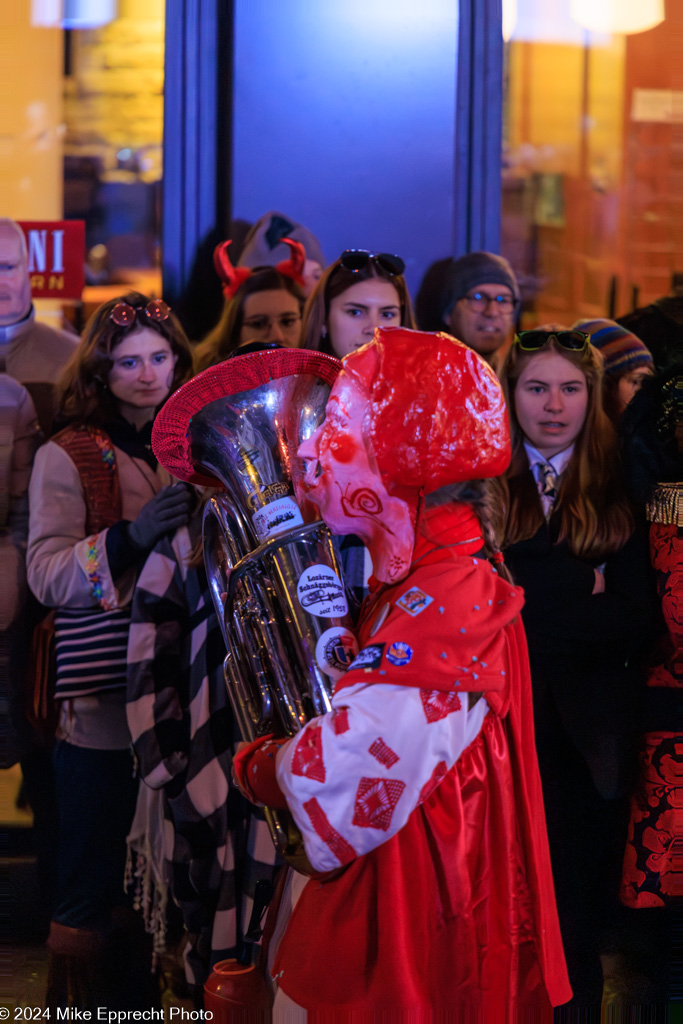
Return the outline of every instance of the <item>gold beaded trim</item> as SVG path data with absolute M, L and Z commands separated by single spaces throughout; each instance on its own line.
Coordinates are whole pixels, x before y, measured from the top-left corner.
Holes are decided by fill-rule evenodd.
M 647 517 L 649 521 L 665 525 L 675 524 L 679 527 L 683 526 L 683 482 L 658 484 L 652 497 L 646 506 Z

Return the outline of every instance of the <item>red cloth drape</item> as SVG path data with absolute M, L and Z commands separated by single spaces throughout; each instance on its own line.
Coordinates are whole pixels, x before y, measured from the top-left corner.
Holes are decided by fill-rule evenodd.
M 470 668 L 468 680 L 458 671 L 458 689 L 484 692 L 491 709 L 479 735 L 415 811 L 398 834 L 327 881 L 311 880 L 294 909 L 272 971 L 282 989 L 316 1019 L 335 1020 L 335 1012 L 401 1010 L 427 1015 L 437 1010 L 454 1013 L 453 1020 L 469 1020 L 468 1013 L 483 1013 L 486 1021 L 509 1022 L 520 1008 L 527 1007 L 540 1019 L 551 1019 L 551 1007 L 571 999 L 556 913 L 540 782 L 534 746 L 531 692 L 526 644 L 519 615 L 523 594 L 496 574 L 487 560 L 475 557 L 482 544 L 477 520 L 467 507 L 453 505 L 427 514 L 428 539 L 419 535 L 410 576 L 394 587 L 377 589 L 364 611 L 359 630 L 360 645 L 408 643 L 414 652 L 410 665 L 349 671 L 339 685 L 378 681 L 452 692 L 455 687 L 453 664 Z M 417 615 L 395 603 L 413 586 L 432 599 Z M 387 601 L 392 609 L 378 629 L 376 623 Z

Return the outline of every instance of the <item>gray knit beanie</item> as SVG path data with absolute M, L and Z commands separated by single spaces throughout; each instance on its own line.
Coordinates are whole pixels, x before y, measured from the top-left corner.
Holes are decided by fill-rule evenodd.
M 277 212 L 271 211 L 260 218 L 252 227 L 247 235 L 238 265 L 252 268 L 264 266 L 275 266 L 278 262 L 289 259 L 291 255 L 289 248 L 281 239 L 288 238 L 303 244 L 307 259 L 316 261 L 324 268 L 325 262 L 320 245 L 316 237 L 305 227 Z
M 445 275 L 447 279 L 443 293 L 443 308 L 442 317 L 445 322 L 457 301 L 462 298 L 474 287 L 485 284 L 497 284 L 505 286 L 511 290 L 516 302 L 519 302 L 520 294 L 519 286 L 513 270 L 508 261 L 504 257 L 484 251 L 469 253 L 453 261 Z

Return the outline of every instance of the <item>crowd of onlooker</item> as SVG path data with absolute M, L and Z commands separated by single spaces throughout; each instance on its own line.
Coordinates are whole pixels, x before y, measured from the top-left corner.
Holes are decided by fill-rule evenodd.
M 348 248 L 328 267 L 311 231 L 271 212 L 255 224 L 237 255 L 225 241 L 213 256 L 225 303 L 214 328 L 191 345 L 179 317 L 164 301 L 131 291 L 101 305 L 80 337 L 39 324 L 32 307 L 23 234 L 11 220 L 0 221 L 0 405 L 2 432 L 0 655 L 9 681 L 10 737 L 4 766 L 21 761 L 25 797 L 33 811 L 50 965 L 46 1006 L 150 1006 L 150 957 L 177 943 L 197 1006 L 213 963 L 227 956 L 254 957 L 278 865 L 262 813 L 245 802 L 231 780 L 231 758 L 239 738 L 223 679 L 224 646 L 203 564 L 201 538 L 203 492 L 173 480 L 157 462 L 150 442 L 154 417 L 168 396 L 196 372 L 250 352 L 280 346 L 316 349 L 342 358 L 372 339 L 375 327 L 397 325 L 446 332 L 478 352 L 499 375 L 508 405 L 513 443 L 511 466 L 494 484 L 491 522 L 514 580 L 525 589 L 524 623 L 530 655 L 536 737 L 558 909 L 575 1007 L 599 1008 L 607 976 L 625 1001 L 666 1003 L 671 909 L 683 898 L 683 880 L 674 858 L 674 815 L 680 803 L 680 724 L 675 715 L 682 679 L 681 565 L 683 410 L 683 296 L 677 292 L 624 318 L 583 320 L 518 332 L 522 301 L 514 271 L 504 257 L 483 251 L 432 264 L 412 304 L 399 255 Z M 352 606 L 358 608 L 373 567 L 361 543 L 347 537 L 340 547 Z

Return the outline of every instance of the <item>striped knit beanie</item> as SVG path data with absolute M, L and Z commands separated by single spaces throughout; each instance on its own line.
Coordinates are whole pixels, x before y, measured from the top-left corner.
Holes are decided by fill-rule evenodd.
M 571 328 L 589 334 L 591 344 L 602 353 L 604 364 L 604 373 L 617 378 L 639 367 L 646 366 L 654 370 L 653 359 L 645 344 L 635 335 L 614 321 L 607 319 L 579 319 Z

